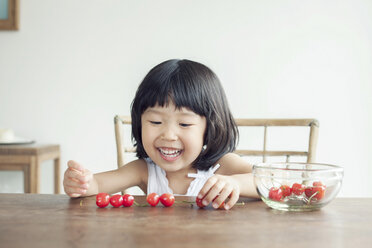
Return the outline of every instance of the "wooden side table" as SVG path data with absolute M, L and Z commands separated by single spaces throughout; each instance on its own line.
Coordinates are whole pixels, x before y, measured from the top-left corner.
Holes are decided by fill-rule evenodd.
M 37 144 L 23 145 L 0 145 L 0 170 L 23 171 L 24 175 L 24 193 L 40 193 L 40 166 L 43 161 L 50 160 L 54 160 L 54 193 L 59 195 L 60 191 L 60 145 L 45 145 L 35 143 Z

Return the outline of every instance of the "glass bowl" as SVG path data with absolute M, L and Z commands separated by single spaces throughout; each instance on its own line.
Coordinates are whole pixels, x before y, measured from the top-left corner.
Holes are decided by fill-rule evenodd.
M 263 201 L 270 207 L 274 209 L 288 211 L 311 211 L 320 209 L 334 199 L 341 188 L 343 175 L 343 168 L 335 165 L 315 163 L 284 163 L 261 163 L 253 166 L 253 172 L 255 185 L 258 193 Z

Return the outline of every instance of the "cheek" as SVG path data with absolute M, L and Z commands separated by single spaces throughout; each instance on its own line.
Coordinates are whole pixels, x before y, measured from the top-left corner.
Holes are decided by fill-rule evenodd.
M 142 142 L 145 149 L 149 146 L 149 144 L 153 143 L 152 142 L 152 140 L 153 138 L 151 134 L 154 132 L 151 132 L 148 128 L 144 127 L 142 129 Z
M 156 144 L 159 137 L 158 136 L 158 131 L 156 128 L 149 126 L 144 126 L 142 129 L 142 144 L 144 149 L 148 156 L 153 156 L 157 153 Z
M 202 132 L 198 133 L 194 133 L 185 137 L 184 138 L 184 143 L 188 144 L 189 148 L 193 148 L 199 150 L 199 147 L 201 150 L 201 148 L 204 144 L 204 133 Z

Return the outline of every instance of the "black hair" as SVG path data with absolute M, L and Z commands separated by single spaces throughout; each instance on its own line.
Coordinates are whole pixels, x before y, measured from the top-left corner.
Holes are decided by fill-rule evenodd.
M 201 116 L 206 117 L 206 129 L 203 142 L 206 147 L 202 150 L 200 154 L 193 163 L 193 167 L 200 170 L 207 170 L 212 166 L 224 155 L 235 150 L 238 140 L 238 130 L 236 124 L 229 108 L 225 94 L 221 84 L 218 78 L 213 71 L 206 66 L 200 63 L 188 60 L 183 60 L 173 59 L 161 63 L 150 70 L 141 83 L 138 88 L 134 99 L 131 105 L 132 131 L 132 139 L 136 148 L 138 158 L 148 158 L 142 143 L 142 136 L 141 117 L 145 110 L 156 105 L 162 106 L 167 106 L 171 100 L 178 109 L 184 107 L 192 111 Z

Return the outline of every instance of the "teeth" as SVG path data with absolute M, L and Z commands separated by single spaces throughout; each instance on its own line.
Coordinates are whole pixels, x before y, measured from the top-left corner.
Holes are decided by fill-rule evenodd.
M 174 157 L 178 156 L 181 151 L 182 150 L 167 150 L 160 148 L 159 147 L 159 151 L 164 155 L 170 157 Z

